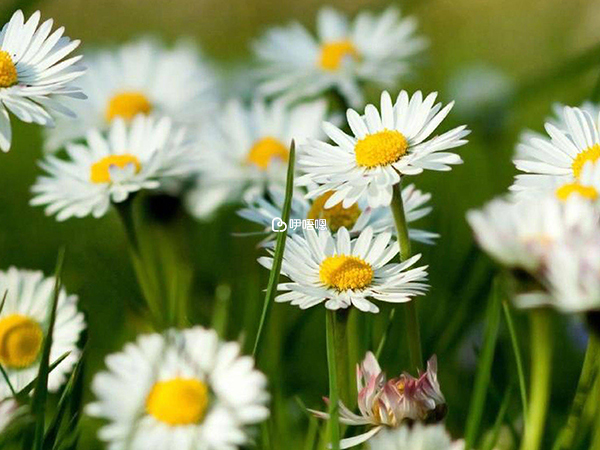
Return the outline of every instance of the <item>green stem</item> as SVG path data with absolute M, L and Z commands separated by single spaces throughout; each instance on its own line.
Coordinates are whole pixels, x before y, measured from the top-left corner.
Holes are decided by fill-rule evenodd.
M 596 405 L 595 417 L 595 421 L 593 424 L 592 429 L 593 431 L 592 444 L 590 448 L 592 450 L 600 450 L 600 408 Z M 588 401 L 588 403 L 597 403 L 593 399 L 597 399 L 600 391 L 599 386 L 600 388 L 600 377 L 596 382 L 595 391 L 596 395 L 594 398 L 593 394 Z
M 412 370 L 421 370 L 423 366 L 422 352 L 418 314 L 416 300 L 413 299 L 404 305 L 406 317 L 406 327 L 411 366 Z M 402 197 L 402 190 L 401 181 L 394 186 L 391 207 L 397 232 L 397 237 L 400 250 L 400 260 L 404 261 L 411 257 L 411 246 Z
M 539 309 L 531 312 L 530 316 L 531 322 L 531 366 L 531 393 L 529 411 L 526 421 L 525 434 L 521 446 L 521 450 L 538 450 L 541 446 L 550 394 L 552 348 L 551 335 L 551 319 L 550 312 L 545 309 Z
M 395 314 L 395 309 L 393 308 L 390 312 L 388 319 L 385 330 L 380 339 L 376 352 L 375 356 L 378 361 L 384 348 L 387 340 L 387 336 L 389 335 Z
M 337 310 L 336 313 L 335 344 L 335 357 L 337 369 L 338 390 L 340 398 L 344 400 L 345 404 L 348 405 L 350 397 L 349 362 L 349 351 L 347 327 L 348 329 L 349 310 Z
M 332 450 L 340 450 L 339 404 L 339 392 L 337 376 L 337 367 L 335 342 L 336 342 L 336 311 L 326 310 L 326 327 L 327 349 L 327 356 L 329 380 L 329 399 L 330 403 L 329 408 L 330 419 L 329 423 L 331 447 Z
M 524 419 L 528 415 L 527 408 L 527 391 L 521 352 L 516 332 L 510 311 L 510 307 L 504 300 L 502 305 L 506 322 L 508 328 L 515 357 L 518 377 L 520 394 Z
M 567 422 L 554 445 L 553 450 L 564 450 L 574 448 L 574 444 L 579 430 L 579 426 L 586 401 L 591 391 L 598 372 L 598 363 L 600 355 L 600 342 L 597 336 L 592 333 L 589 338 L 586 352 L 580 377 Z

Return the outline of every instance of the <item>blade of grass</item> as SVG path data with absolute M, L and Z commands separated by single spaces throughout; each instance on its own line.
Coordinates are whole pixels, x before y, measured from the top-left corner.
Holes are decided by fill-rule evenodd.
M 58 446 L 58 436 L 61 424 L 70 402 L 74 389 L 82 375 L 82 369 L 84 356 L 83 352 L 74 369 L 60 398 L 56 412 L 45 434 L 43 446 L 43 450 L 51 450 Z
M 493 282 L 491 300 L 488 306 L 486 317 L 486 327 L 482 350 L 478 365 L 471 402 L 467 418 L 466 427 L 465 448 L 470 449 L 474 448 L 477 437 L 491 376 L 491 371 L 497 339 L 500 322 L 500 299 L 501 295 L 500 282 L 499 278 L 495 278 Z
M 17 393 L 19 399 L 25 399 L 34 388 L 37 382 L 37 378 L 31 382 L 22 389 L 22 390 Z M 57 359 L 57 360 L 50 365 L 48 373 L 50 374 L 60 363 L 69 356 L 70 352 L 66 352 Z
M 8 290 L 6 290 L 3 295 L 2 302 L 0 304 L 0 313 L 2 312 L 3 308 L 4 308 L 8 293 Z
M 522 357 L 517 335 L 515 329 L 509 306 L 505 300 L 502 304 L 504 315 L 508 328 L 515 359 L 517 370 L 520 394 L 523 413 L 523 418 L 527 417 L 527 406 L 528 404 L 526 384 L 523 366 Z
M 15 390 L 11 382 L 7 373 L 2 365 L 0 363 L 0 371 L 10 390 L 14 398 L 17 399 L 18 395 Z
M 287 235 L 286 230 L 278 233 L 273 259 L 273 263 L 270 274 L 262 312 L 252 354 L 255 359 L 257 359 L 265 326 L 277 289 L 280 274 Z M 288 224 L 290 215 L 293 189 L 295 154 L 295 143 L 292 139 L 290 150 L 287 172 L 286 188 L 285 197 L 282 215 L 282 220 L 284 224 Z
M 44 342 L 36 386 L 32 402 L 32 410 L 36 418 L 36 422 L 34 434 L 33 450 L 42 450 L 45 425 L 45 417 L 47 398 L 47 386 L 50 363 L 50 354 L 53 338 L 53 332 L 56 319 L 57 306 L 60 294 L 62 271 L 64 261 L 65 251 L 64 246 L 59 252 L 56 266 L 55 275 L 54 293 L 50 310 L 49 315 L 47 334 Z
M 387 320 L 386 326 L 384 332 L 381 337 L 376 351 L 376 359 L 379 359 L 383 350 L 385 346 L 386 341 L 392 326 L 395 314 L 395 308 L 391 309 L 391 310 Z

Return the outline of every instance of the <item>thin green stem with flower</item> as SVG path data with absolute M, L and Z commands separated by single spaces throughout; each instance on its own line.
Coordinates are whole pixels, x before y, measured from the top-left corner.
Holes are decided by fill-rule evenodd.
M 400 260 L 404 261 L 411 257 L 411 245 L 402 196 L 402 186 L 400 182 L 393 186 L 393 192 L 391 208 L 396 228 L 398 242 L 400 250 Z M 405 304 L 406 322 L 406 326 L 411 365 L 412 370 L 416 369 L 421 370 L 423 367 L 422 350 L 417 307 L 415 299 Z
M 331 450 L 340 450 L 339 404 L 339 395 L 338 378 L 336 355 L 336 342 L 337 324 L 336 311 L 326 310 L 326 329 L 327 351 L 327 356 L 329 380 L 329 412 L 330 418 L 329 423 L 331 446 Z

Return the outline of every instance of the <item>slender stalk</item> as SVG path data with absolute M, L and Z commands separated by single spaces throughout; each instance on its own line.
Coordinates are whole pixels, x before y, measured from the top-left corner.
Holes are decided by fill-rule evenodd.
M 528 415 L 527 408 L 527 391 L 521 352 L 512 317 L 510 311 L 510 307 L 507 302 L 503 301 L 502 304 L 504 314 L 510 336 L 516 363 L 522 407 L 524 419 Z
M 375 355 L 378 360 L 380 357 L 386 342 L 393 323 L 393 321 L 395 314 L 395 309 L 393 308 L 390 312 L 387 323 L 386 322 L 386 327 L 380 339 Z
M 423 362 L 421 342 L 417 307 L 415 298 L 404 305 L 406 317 L 406 327 L 411 365 L 411 369 L 421 370 L 423 367 Z M 401 181 L 394 186 L 391 207 L 397 232 L 397 236 L 400 250 L 400 260 L 405 262 L 411 255 L 411 246 L 410 242 L 402 197 L 402 190 Z
M 273 263 L 270 274 L 262 312 L 257 333 L 254 344 L 252 355 L 256 358 L 259 351 L 264 329 L 277 289 L 282 264 L 287 232 L 283 231 L 278 233 L 276 241 L 275 252 L 273 258 Z M 282 220 L 284 224 L 288 224 L 290 215 L 293 191 L 294 168 L 295 156 L 295 143 L 292 141 L 290 148 L 286 185 L 286 191 L 282 214 Z
M 550 312 L 545 309 L 539 309 L 531 312 L 530 316 L 531 324 L 531 387 L 531 393 L 529 411 L 526 421 L 525 434 L 521 446 L 521 450 L 536 450 L 540 448 L 543 435 L 549 401 L 550 391 L 552 349 L 551 332 L 551 319 Z
M 600 409 L 596 403 L 595 420 L 592 427 L 593 432 L 592 436 L 592 444 L 590 448 L 592 450 L 600 450 Z M 596 395 L 600 390 L 598 388 L 600 385 L 600 378 L 596 383 Z M 595 403 L 593 401 L 594 397 L 592 395 L 589 403 Z M 597 400 L 598 396 L 595 397 Z
M 335 343 L 335 357 L 337 369 L 337 376 L 339 397 L 348 405 L 350 396 L 350 382 L 349 377 L 350 371 L 349 362 L 349 356 L 348 333 L 347 333 L 349 314 L 349 310 L 337 310 L 336 314 Z
M 494 449 L 499 437 L 501 427 L 508 409 L 512 395 L 513 385 L 511 384 L 505 393 L 489 439 L 486 441 L 482 450 L 490 450 Z
M 491 300 L 488 306 L 486 316 L 486 326 L 483 344 L 478 364 L 473 391 L 466 424 L 465 449 L 473 449 L 475 445 L 489 387 L 490 383 L 492 366 L 497 339 L 500 321 L 500 293 L 499 280 L 497 277 L 494 281 L 491 294 Z
M 330 419 L 329 423 L 331 447 L 332 450 L 340 450 L 339 404 L 339 392 L 337 376 L 337 367 L 335 342 L 336 342 L 336 311 L 326 310 L 326 328 L 327 350 L 327 355 L 329 379 L 329 399 L 330 403 L 329 408 Z
M 598 364 L 600 356 L 600 342 L 597 336 L 592 333 L 589 338 L 586 352 L 580 377 L 569 415 L 566 424 L 561 431 L 558 438 L 553 447 L 553 450 L 565 450 L 574 448 L 575 441 L 577 436 L 586 400 L 588 398 L 599 370 Z

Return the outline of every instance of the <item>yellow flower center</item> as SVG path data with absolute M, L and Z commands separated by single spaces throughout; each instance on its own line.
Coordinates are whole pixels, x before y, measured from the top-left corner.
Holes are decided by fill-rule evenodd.
M 321 282 L 331 288 L 334 288 L 340 291 L 353 290 L 361 290 L 368 286 L 373 280 L 374 272 L 370 264 L 355 256 L 336 255 L 328 257 L 321 263 L 320 268 L 319 275 Z
M 14 314 L 6 317 L 0 320 L 0 363 L 7 368 L 19 369 L 25 368 L 31 365 L 37 360 L 43 341 L 43 331 L 39 324 L 33 320 L 25 316 Z
M 319 65 L 323 70 L 332 71 L 338 70 L 344 59 L 344 58 L 349 57 L 358 60 L 360 56 L 356 48 L 350 40 L 341 40 L 339 41 L 334 41 L 323 44 L 320 51 L 319 61 Z
M 271 137 L 267 137 L 257 140 L 250 150 L 247 156 L 247 162 L 253 164 L 262 170 L 266 170 L 273 159 L 278 159 L 284 162 L 287 162 L 289 158 L 289 150 L 282 142 L 275 138 Z
M 370 168 L 392 164 L 398 160 L 407 153 L 408 143 L 403 134 L 395 130 L 388 130 L 384 130 L 367 136 L 357 142 L 355 146 L 355 153 L 356 161 L 359 166 Z
M 9 53 L 0 49 L 0 88 L 4 88 L 12 86 L 17 83 L 18 79 L 17 71 L 15 66 Z
M 122 169 L 131 164 L 134 165 L 137 174 L 141 169 L 141 164 L 137 157 L 129 154 L 123 154 L 121 155 L 111 155 L 103 158 L 91 166 L 91 173 L 90 180 L 94 183 L 107 183 L 111 181 L 110 170 L 111 167 L 118 167 Z
M 315 199 L 307 215 L 307 219 L 325 219 L 329 228 L 333 232 L 337 232 L 338 228 L 345 227 L 350 230 L 353 227 L 361 213 L 360 209 L 356 203 L 348 208 L 344 208 L 341 202 L 330 208 L 324 208 L 326 201 L 333 195 L 333 191 L 329 191 Z
M 156 382 L 146 400 L 146 411 L 159 421 L 172 426 L 176 426 L 196 424 L 201 422 L 207 410 L 209 399 L 209 393 L 206 384 L 201 381 L 194 379 L 175 378 L 167 381 Z
M 572 170 L 575 178 L 579 179 L 584 166 L 587 162 L 591 162 L 595 163 L 600 157 L 600 144 L 596 144 L 579 153 L 575 158 L 572 163 Z
M 584 186 L 578 183 L 567 183 L 560 187 L 556 190 L 556 194 L 557 198 L 565 202 L 571 195 L 576 194 L 587 199 L 594 200 L 598 199 L 598 192 L 594 187 L 590 186 Z
M 140 92 L 131 91 L 133 92 L 123 92 L 113 96 L 109 102 L 105 115 L 107 121 L 111 121 L 117 117 L 121 117 L 126 120 L 130 120 L 139 114 L 149 114 L 152 110 L 152 105 L 145 95 Z

